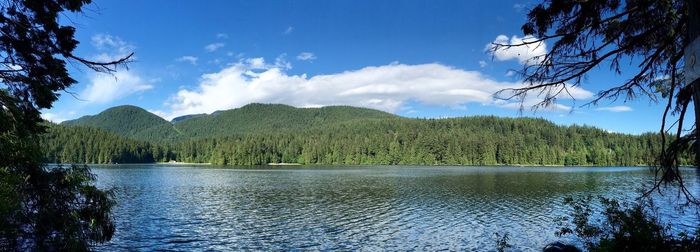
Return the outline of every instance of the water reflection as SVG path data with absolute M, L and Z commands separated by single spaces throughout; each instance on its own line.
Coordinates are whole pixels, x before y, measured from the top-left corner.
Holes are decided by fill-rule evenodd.
M 651 178 L 645 168 L 571 168 L 445 167 L 371 167 L 268 169 L 228 169 L 208 167 L 149 166 L 95 166 L 100 187 L 114 188 L 119 204 L 114 211 L 118 229 L 113 240 L 99 248 L 111 250 L 128 249 L 152 250 L 156 249 L 271 250 L 305 249 L 338 250 L 473 250 L 494 247 L 493 233 L 506 231 L 511 234 L 513 243 L 519 250 L 539 250 L 547 242 L 557 239 L 553 234 L 557 229 L 556 219 L 567 211 L 561 204 L 563 197 L 588 194 L 630 199 L 634 197 L 630 192 Z M 685 216 L 673 222 L 697 226 L 697 218 Z

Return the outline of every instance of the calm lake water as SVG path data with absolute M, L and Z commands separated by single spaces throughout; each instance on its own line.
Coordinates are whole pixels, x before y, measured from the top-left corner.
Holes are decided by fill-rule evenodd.
M 559 225 L 556 219 L 568 214 L 568 208 L 562 205 L 563 197 L 591 194 L 631 200 L 638 195 L 633 193 L 641 184 L 654 178 L 646 168 L 533 168 L 511 167 L 429 167 L 407 166 L 251 168 L 245 169 L 221 168 L 204 166 L 131 165 L 93 166 L 100 187 L 114 189 L 118 203 L 114 211 L 117 230 L 111 242 L 99 246 L 99 250 L 387 250 L 493 250 L 495 246 L 494 232 L 508 232 L 515 249 L 524 251 L 539 250 L 549 242 L 567 239 L 554 236 Z M 699 224 L 696 213 L 689 213 L 671 220 L 675 229 L 693 229 Z M 697 191 L 698 183 L 689 169 L 687 182 Z M 673 203 L 661 199 L 662 212 L 671 211 Z

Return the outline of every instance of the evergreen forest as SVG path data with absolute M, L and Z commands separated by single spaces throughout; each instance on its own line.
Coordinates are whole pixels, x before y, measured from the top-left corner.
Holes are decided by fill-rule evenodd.
M 390 165 L 401 164 L 424 165 L 565 165 L 618 166 L 651 165 L 660 151 L 661 137 L 653 133 L 637 135 L 613 133 L 589 126 L 560 126 L 543 119 L 529 118 L 504 118 L 484 116 L 438 119 L 420 119 L 406 118 L 375 110 L 345 106 L 335 106 L 319 108 L 296 108 L 284 105 L 268 104 L 251 104 L 241 108 L 167 121 L 143 109 L 132 106 L 114 107 L 94 116 L 88 116 L 59 124 L 48 124 L 48 133 L 41 138 L 46 163 L 89 163 L 100 164 L 121 163 L 180 162 L 209 163 L 221 165 L 259 165 L 279 163 L 357 165 L 372 164 Z M 681 159 L 683 164 L 689 164 L 690 159 L 684 155 Z

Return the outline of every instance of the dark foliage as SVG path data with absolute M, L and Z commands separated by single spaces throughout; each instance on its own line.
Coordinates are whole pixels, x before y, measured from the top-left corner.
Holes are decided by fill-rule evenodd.
M 512 248 L 512 245 L 508 243 L 510 239 L 509 232 L 508 234 L 507 232 L 502 235 L 498 233 L 494 234 L 496 242 L 496 250 L 499 252 L 503 252 L 510 248 Z
M 87 167 L 47 168 L 42 162 L 41 150 L 38 145 L 39 135 L 45 132 L 39 110 L 49 108 L 58 97 L 59 93 L 75 83 L 66 68 L 67 61 L 75 61 L 96 71 L 107 72 L 114 71 L 116 66 L 126 63 L 130 56 L 111 62 L 94 62 L 71 54 L 79 43 L 73 38 L 75 31 L 74 27 L 58 24 L 57 17 L 64 12 L 77 12 L 91 0 L 56 0 L 28 1 L 10 0 L 0 2 L 0 200 L 0 250 L 88 250 L 90 244 L 110 239 L 115 229 L 108 214 L 112 205 L 109 194 L 93 187 L 94 177 Z
M 653 162 L 652 154 L 659 149 L 659 136 L 652 134 L 637 136 L 608 133 L 598 129 L 578 126 L 562 127 L 540 119 L 511 119 L 491 117 L 463 118 L 431 120 L 401 118 L 378 120 L 363 120 L 300 130 L 247 134 L 235 137 L 207 139 L 179 142 L 171 145 L 178 160 L 189 162 L 208 162 L 217 164 L 248 165 L 275 163 L 328 164 L 424 164 L 499 165 L 639 165 Z
M 45 157 L 44 161 L 51 163 L 83 163 L 102 164 L 125 163 L 149 163 L 159 161 L 166 161 L 174 158 L 173 155 L 160 146 L 141 141 L 132 140 L 101 129 L 78 126 L 72 126 L 50 125 L 47 132 L 40 140 L 40 145 L 42 146 Z
M 8 180 L 15 180 L 2 186 L 18 184 L 20 190 L 2 193 L 0 197 L 6 197 L 10 204 L 0 210 L 4 217 L 10 217 L 3 221 L 0 231 L 0 248 L 6 249 L 33 250 L 39 248 L 43 250 L 55 250 L 74 251 L 86 250 L 95 242 L 103 242 L 109 240 L 114 233 L 115 227 L 110 217 L 110 211 L 114 204 L 110 193 L 98 189 L 93 185 L 95 178 L 87 166 L 71 166 L 66 168 L 60 166 L 47 168 L 30 176 L 31 183 L 22 183 L 16 175 L 5 172 L 1 178 Z
M 654 213 L 654 208 L 650 201 L 646 201 L 629 204 L 624 204 L 615 200 L 603 198 L 599 199 L 603 206 L 602 219 L 595 218 L 597 213 L 593 207 L 591 196 L 577 199 L 567 198 L 564 202 L 572 207 L 571 219 L 563 218 L 574 226 L 565 226 L 556 234 L 561 235 L 573 234 L 582 239 L 587 250 L 593 251 L 700 251 L 700 237 L 697 232 L 693 235 L 684 233 L 673 235 L 670 231 L 670 225 L 664 225 Z
M 615 99 L 622 95 L 624 99 L 632 99 L 641 94 L 649 96 L 653 99 L 657 98 L 655 93 L 672 91 L 684 87 L 682 78 L 675 79 L 675 83 L 669 83 L 669 78 L 681 75 L 683 60 L 683 49 L 687 43 L 686 26 L 688 21 L 686 0 L 644 0 L 626 1 L 614 0 L 592 1 L 546 0 L 531 9 L 527 16 L 527 21 L 522 27 L 523 34 L 536 36 L 536 39 L 513 45 L 495 45 L 494 50 L 517 46 L 532 46 L 544 41 L 551 42 L 551 47 L 546 55 L 538 56 L 537 64 L 527 65 L 521 73 L 527 86 L 513 90 L 516 97 L 523 95 L 530 91 L 545 91 L 544 101 L 536 106 L 545 106 L 555 101 L 558 94 L 567 94 L 566 83 L 576 86 L 580 85 L 589 71 L 597 67 L 607 66 L 613 72 L 627 76 L 628 80 L 620 85 L 599 92 L 596 102 L 606 98 Z M 628 62 L 639 64 L 634 73 L 623 73 L 620 66 Z
M 505 99 L 523 98 L 531 92 L 540 94 L 543 100 L 534 107 L 550 106 L 559 96 L 569 94 L 568 86 L 580 86 L 590 70 L 597 69 L 607 69 L 626 78 L 624 82 L 599 91 L 597 97 L 589 104 L 596 104 L 603 100 L 634 99 L 641 95 L 648 97 L 655 101 L 662 100 L 665 105 L 660 131 L 662 147 L 657 155 L 656 172 L 658 180 L 649 191 L 657 190 L 663 184 L 676 184 L 689 201 L 696 204 L 700 203 L 684 185 L 679 167 L 683 162 L 677 159 L 683 151 L 693 148 L 695 162 L 700 162 L 700 145 L 695 144 L 699 132 L 695 130 L 684 132 L 684 119 L 690 102 L 695 101 L 695 109 L 700 108 L 700 82 L 688 83 L 683 73 L 685 62 L 684 48 L 690 41 L 690 33 L 695 32 L 689 25 L 690 18 L 700 13 L 689 8 L 698 1 L 678 0 L 637 0 L 631 1 L 609 0 L 592 1 L 546 0 L 531 9 L 527 16 L 527 21 L 522 27 L 523 34 L 537 37 L 518 44 L 510 45 L 494 44 L 494 50 L 520 46 L 535 46 L 547 41 L 551 46 L 549 52 L 532 60 L 539 63 L 525 66 L 520 73 L 526 85 L 520 88 L 504 90 L 500 93 Z M 700 112 L 696 111 L 696 118 L 690 129 L 695 129 L 700 121 Z M 670 113 L 678 117 L 677 121 L 666 124 Z M 666 137 L 675 137 L 672 144 L 667 144 Z M 623 72 L 625 64 L 635 66 Z

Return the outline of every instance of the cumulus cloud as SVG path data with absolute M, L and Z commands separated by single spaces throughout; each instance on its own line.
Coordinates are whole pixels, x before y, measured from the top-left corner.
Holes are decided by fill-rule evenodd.
M 258 58 L 254 58 L 246 59 L 245 61 L 251 69 L 257 70 L 258 69 L 263 69 L 267 68 L 266 65 L 264 58 L 260 57 Z
M 228 34 L 224 33 L 217 33 L 216 36 L 216 38 L 221 39 L 227 39 L 229 37 Z
M 595 109 L 596 111 L 600 111 L 619 112 L 626 112 L 633 111 L 633 109 L 631 107 L 622 105 L 623 106 L 616 106 L 604 107 L 600 107 Z
M 185 114 L 208 113 L 218 110 L 236 108 L 253 102 L 280 103 L 301 107 L 315 107 L 331 105 L 348 105 L 373 108 L 395 113 L 409 101 L 413 101 L 428 105 L 460 107 L 468 103 L 475 103 L 509 108 L 517 102 L 506 102 L 494 98 L 493 94 L 501 89 L 508 88 L 522 87 L 522 83 L 512 82 L 502 82 L 491 79 L 477 71 L 468 71 L 436 63 L 429 64 L 411 65 L 397 63 L 380 66 L 373 66 L 351 71 L 310 77 L 306 75 L 289 75 L 281 68 L 275 64 L 267 64 L 263 58 L 253 58 L 240 61 L 218 72 L 203 74 L 197 87 L 192 89 L 182 88 L 165 103 L 170 110 L 164 117 L 168 119 Z M 574 87 L 570 87 L 576 98 L 586 98 L 590 92 Z M 554 104 L 555 110 L 570 109 L 567 105 Z M 529 99 L 536 102 L 536 95 Z
M 177 59 L 176 60 L 176 61 L 181 62 L 187 62 L 193 65 L 196 65 L 198 60 L 198 58 L 194 56 L 185 55 L 187 56 L 183 56 Z
M 219 43 L 212 43 L 205 46 L 204 49 L 209 52 L 213 52 L 225 46 L 225 44 L 223 43 L 217 42 Z
M 543 57 L 547 52 L 546 43 L 542 41 L 533 43 L 538 39 L 530 35 L 521 38 L 516 36 L 509 38 L 505 35 L 499 35 L 493 42 L 488 44 L 485 50 L 489 52 L 494 58 L 499 61 L 518 60 L 519 63 L 525 65 L 531 65 L 541 63 Z M 525 43 L 531 42 L 531 44 L 510 47 L 496 46 L 499 45 L 519 45 Z
M 100 73 L 95 73 L 90 76 L 89 85 L 80 93 L 79 97 L 90 103 L 108 103 L 120 99 L 129 95 L 142 92 L 154 88 L 149 82 L 144 80 L 139 76 L 128 71 L 119 71 L 111 75 Z
M 315 57 L 314 53 L 308 52 L 303 52 L 296 56 L 297 60 L 305 61 L 309 61 L 314 60 L 316 59 L 316 55 Z
M 478 62 L 480 67 L 482 67 L 482 68 L 487 66 L 488 64 L 486 61 L 482 60 L 481 60 Z
M 102 104 L 111 102 L 130 95 L 154 88 L 150 83 L 158 81 L 158 77 L 146 80 L 128 69 L 117 69 L 117 71 L 111 74 L 91 72 L 88 76 L 88 81 L 87 85 L 77 96 L 88 103 Z M 98 34 L 91 37 L 92 44 L 99 53 L 91 58 L 99 61 L 113 61 L 124 57 L 134 52 L 136 47 L 132 44 L 116 36 L 108 34 Z M 196 62 L 196 57 L 188 56 L 184 56 L 176 60 L 181 61 Z M 62 119 L 47 112 L 46 118 L 51 117 L 55 120 Z

